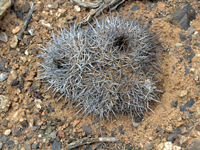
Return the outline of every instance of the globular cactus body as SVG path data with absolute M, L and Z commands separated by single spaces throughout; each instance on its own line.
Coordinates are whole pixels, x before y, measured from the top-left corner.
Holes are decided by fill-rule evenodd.
M 90 114 L 97 115 L 101 118 L 106 117 L 109 119 L 114 115 L 117 119 L 119 114 L 128 114 L 132 116 L 136 114 L 141 114 L 144 110 L 146 111 L 151 110 L 150 103 L 153 101 L 159 102 L 159 96 L 160 91 L 157 86 L 158 79 L 157 76 L 159 68 L 157 61 L 160 57 L 159 52 L 161 49 L 159 39 L 156 33 L 152 31 L 148 23 L 142 25 L 140 19 L 131 18 L 130 15 L 119 17 L 118 15 L 115 17 L 110 14 L 110 18 L 103 16 L 99 22 L 97 18 L 93 19 L 94 25 L 90 24 L 84 29 L 72 27 L 67 31 L 64 27 L 59 34 L 52 33 L 52 42 L 47 42 L 45 46 L 42 47 L 43 53 L 38 56 L 44 59 L 40 64 L 43 68 L 39 79 L 43 79 L 50 86 L 47 88 L 52 88 L 54 93 L 60 92 L 60 98 L 65 95 L 65 100 L 76 105 L 79 109 L 78 113 L 81 112 L 86 115 Z

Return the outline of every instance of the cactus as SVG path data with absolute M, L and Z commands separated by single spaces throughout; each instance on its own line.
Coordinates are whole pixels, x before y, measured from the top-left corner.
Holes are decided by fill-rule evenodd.
M 82 112 L 86 117 L 89 113 L 98 116 L 102 119 L 105 117 L 109 119 L 115 116 L 117 119 L 120 115 L 127 114 L 131 116 L 140 114 L 144 111 L 152 110 L 151 105 L 152 101 L 159 102 L 159 96 L 162 91 L 158 87 L 159 80 L 158 75 L 160 72 L 160 67 L 157 60 L 163 57 L 160 54 L 162 49 L 158 34 L 152 31 L 152 29 L 148 23 L 142 23 L 141 18 L 131 17 L 131 13 L 125 17 L 122 13 L 121 17 L 110 14 L 109 18 L 103 15 L 99 20 L 96 18 L 92 19 L 94 24 L 89 24 L 84 28 L 86 29 L 71 27 L 69 31 L 64 28 L 57 32 L 59 34 L 52 33 L 52 42 L 46 42 L 46 45 L 41 47 L 44 52 L 38 56 L 44 60 L 39 64 L 42 68 L 39 79 L 47 82 L 48 89 L 52 88 L 54 93 L 60 93 L 59 101 L 64 96 L 66 102 L 73 104 L 79 109 L 78 113 Z

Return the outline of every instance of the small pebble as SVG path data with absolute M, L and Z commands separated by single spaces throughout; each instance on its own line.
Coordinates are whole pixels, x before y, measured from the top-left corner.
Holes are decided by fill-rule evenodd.
M 179 93 L 179 97 L 183 98 L 184 97 L 187 95 L 187 90 L 184 90 Z
M 76 6 L 75 4 L 74 9 L 79 12 L 81 11 L 81 8 L 77 5 Z
M 4 72 L 5 73 L 0 73 L 0 82 L 1 82 L 5 81 L 8 77 L 8 73 Z
M 181 43 L 176 43 L 176 47 L 182 47 L 184 45 Z
M 4 134 L 5 135 L 7 136 L 10 135 L 11 131 L 11 129 L 9 129 L 5 131 Z
M 12 33 L 15 34 L 19 32 L 20 30 L 20 26 L 18 26 L 12 30 Z
M 8 37 L 6 33 L 4 32 L 0 32 L 0 41 L 2 41 L 6 43 L 8 41 Z
M 14 35 L 10 43 L 11 48 L 16 48 L 18 43 L 18 39 L 16 35 Z

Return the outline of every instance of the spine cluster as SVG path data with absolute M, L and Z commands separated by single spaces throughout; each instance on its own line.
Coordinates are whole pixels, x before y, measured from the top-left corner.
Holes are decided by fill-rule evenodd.
M 122 17 L 110 15 L 109 18 L 104 16 L 99 20 L 96 18 L 93 20 L 94 24 L 89 24 L 85 29 L 72 27 L 68 31 L 64 28 L 57 34 L 52 33 L 52 42 L 46 42 L 46 45 L 42 47 L 43 53 L 38 56 L 44 59 L 40 64 L 43 68 L 39 79 L 42 79 L 47 82 L 48 88 L 52 88 L 54 93 L 61 93 L 59 99 L 64 96 L 66 101 L 76 105 L 76 107 L 80 108 L 77 113 L 81 112 L 85 115 L 91 114 L 109 119 L 114 116 L 118 118 L 119 115 L 127 114 L 132 116 L 143 113 L 144 109 L 146 111 L 151 110 L 150 106 L 152 101 L 159 102 L 159 93 L 161 92 L 157 86 L 158 81 L 159 67 L 157 60 L 161 58 L 158 52 L 162 50 L 160 46 L 159 38 L 155 32 L 154 33 L 148 24 L 142 24 L 141 19 L 136 19 L 129 14 L 126 18 L 123 14 Z

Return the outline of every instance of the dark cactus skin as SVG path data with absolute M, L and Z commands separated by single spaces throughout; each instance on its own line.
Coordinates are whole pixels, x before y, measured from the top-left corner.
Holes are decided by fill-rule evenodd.
M 133 117 L 145 111 L 151 110 L 151 101 L 159 102 L 159 96 L 162 92 L 158 87 L 159 80 L 157 76 L 160 74 L 160 67 L 158 64 L 158 60 L 163 57 L 159 54 L 163 50 L 157 33 L 152 31 L 149 23 L 142 23 L 142 18 L 135 18 L 128 14 L 126 18 L 123 14 L 121 17 L 110 14 L 109 18 L 104 16 L 99 19 L 99 22 L 97 18 L 93 19 L 94 25 L 90 24 L 83 29 L 79 28 L 71 27 L 69 31 L 64 28 L 57 34 L 52 33 L 52 42 L 46 42 L 46 45 L 42 47 L 43 53 L 39 55 L 44 61 L 39 64 L 43 68 L 39 78 L 46 82 L 49 87 L 47 89 L 52 88 L 54 93 L 60 93 L 60 96 L 58 100 L 64 96 L 65 97 L 65 101 L 75 105 L 80 110 L 76 113 L 82 112 L 85 116 L 89 114 L 98 115 L 102 120 L 105 116 L 109 121 L 113 116 L 117 118 L 122 115 L 127 114 Z

